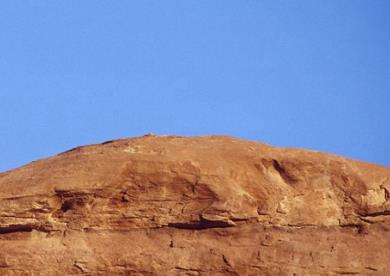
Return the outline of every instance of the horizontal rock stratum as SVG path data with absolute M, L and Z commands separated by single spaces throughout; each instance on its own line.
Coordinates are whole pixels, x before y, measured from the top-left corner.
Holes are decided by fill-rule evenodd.
M 96 145 L 85 146 L 0 174 L 0 275 L 269 275 L 333 275 L 346 274 L 369 275 L 390 275 L 390 168 L 351 160 L 314 151 L 280 148 L 258 143 L 220 136 L 196 137 L 161 136 L 148 135 L 143 137 L 111 141 Z

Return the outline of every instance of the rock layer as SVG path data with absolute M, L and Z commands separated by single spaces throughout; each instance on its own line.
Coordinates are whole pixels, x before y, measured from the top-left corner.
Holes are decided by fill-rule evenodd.
M 277 275 L 333 275 L 346 274 L 369 275 L 390 275 L 390 169 L 383 167 L 313 151 L 272 147 L 264 144 L 220 136 L 196 137 L 158 136 L 149 135 L 138 138 L 110 141 L 97 145 L 79 147 L 53 157 L 34 162 L 18 169 L 0 174 L 0 275 Z

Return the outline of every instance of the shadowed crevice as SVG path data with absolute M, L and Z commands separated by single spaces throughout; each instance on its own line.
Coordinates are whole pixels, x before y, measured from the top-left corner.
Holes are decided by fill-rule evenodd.
M 208 229 L 213 228 L 222 228 L 233 227 L 234 225 L 224 221 L 212 221 L 204 219 L 202 219 L 198 221 L 179 223 L 168 223 L 167 227 L 170 227 L 179 229 L 200 230 Z
M 7 234 L 19 232 L 33 232 L 31 231 L 35 228 L 33 226 L 29 225 L 10 225 L 6 227 L 0 227 L 0 234 Z
M 297 179 L 289 173 L 288 172 L 284 166 L 278 161 L 277 160 L 273 160 L 272 164 L 275 170 L 279 173 L 283 180 L 287 183 L 293 184 L 293 183 L 297 182 Z

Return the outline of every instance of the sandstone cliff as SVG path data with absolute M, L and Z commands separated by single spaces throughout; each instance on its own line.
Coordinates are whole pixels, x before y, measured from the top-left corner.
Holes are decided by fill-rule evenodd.
M 259 143 L 218 136 L 202 137 L 149 136 L 106 142 L 102 144 L 80 147 L 47 159 L 34 162 L 18 169 L 0 174 L 0 275 L 269 275 L 333 275 L 346 274 L 369 275 L 390 275 L 390 169 L 313 151 L 279 148 Z

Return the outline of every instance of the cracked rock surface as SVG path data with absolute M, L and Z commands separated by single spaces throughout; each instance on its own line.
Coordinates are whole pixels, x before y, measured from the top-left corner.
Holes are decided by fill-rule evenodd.
M 390 168 L 351 160 L 320 152 L 272 147 L 261 143 L 220 136 L 196 137 L 161 136 L 148 135 L 143 137 L 110 141 L 101 144 L 79 147 L 53 157 L 31 163 L 15 170 L 0 173 L 0 275 L 268 275 L 390 275 Z

